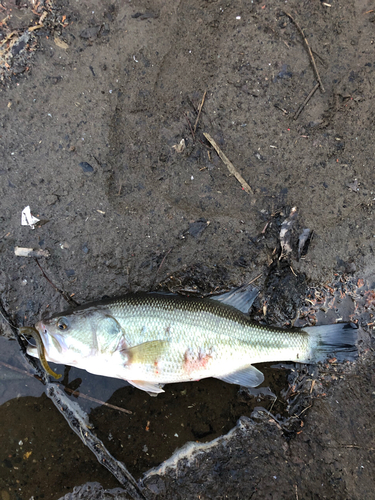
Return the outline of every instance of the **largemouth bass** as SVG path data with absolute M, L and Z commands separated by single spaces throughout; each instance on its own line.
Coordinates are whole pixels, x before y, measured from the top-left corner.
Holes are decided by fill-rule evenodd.
M 39 321 L 35 326 L 43 341 L 47 361 L 79 367 L 95 374 L 123 379 L 135 386 L 153 395 L 163 392 L 162 385 L 169 383 L 198 380 L 209 377 L 215 377 L 226 382 L 254 388 L 263 382 L 265 376 L 252 364 L 261 362 L 290 361 L 305 363 L 315 363 L 334 355 L 339 360 L 353 360 L 356 356 L 356 330 L 347 324 L 339 324 L 301 329 L 288 330 L 260 325 L 251 321 L 246 313 L 257 293 L 255 289 L 241 288 L 216 297 L 201 299 L 170 294 L 148 293 L 129 294 L 124 297 L 81 306 L 70 312 L 58 314 L 47 320 Z M 36 357 L 36 349 L 29 348 L 28 352 Z

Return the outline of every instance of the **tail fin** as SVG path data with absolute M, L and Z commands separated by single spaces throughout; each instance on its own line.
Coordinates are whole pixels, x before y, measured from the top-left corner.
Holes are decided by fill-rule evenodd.
M 338 323 L 331 325 L 326 325 L 304 328 L 303 330 L 307 332 L 311 339 L 312 357 L 313 362 L 322 362 L 330 358 L 335 357 L 339 362 L 346 361 L 352 361 L 356 359 L 358 355 L 357 344 L 357 326 L 352 323 Z

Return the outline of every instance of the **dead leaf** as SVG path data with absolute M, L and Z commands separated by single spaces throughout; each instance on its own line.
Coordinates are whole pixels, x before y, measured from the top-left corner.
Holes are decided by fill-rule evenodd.
M 67 50 L 69 47 L 69 45 L 64 41 L 56 36 L 55 35 L 54 40 L 55 44 L 59 47 L 65 50 Z

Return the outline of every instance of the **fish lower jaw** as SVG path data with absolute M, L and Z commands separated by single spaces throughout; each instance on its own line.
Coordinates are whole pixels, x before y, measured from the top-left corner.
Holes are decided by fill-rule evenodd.
M 46 352 L 45 357 L 46 361 L 58 364 L 71 364 L 66 360 L 63 361 L 59 358 L 54 358 L 53 356 L 49 355 Z M 28 345 L 26 349 L 26 353 L 30 356 L 34 357 L 38 359 L 39 359 L 38 351 L 36 346 L 34 346 Z
M 39 358 L 36 345 L 34 346 L 28 345 L 26 349 L 26 353 L 30 356 L 37 358 Z
M 129 372 L 124 365 L 123 360 L 116 360 L 116 355 L 111 356 L 106 357 L 102 356 L 96 356 L 90 357 L 83 359 L 78 363 L 76 365 L 78 368 L 83 369 L 90 373 L 97 375 L 121 379 L 128 380 L 128 376 Z

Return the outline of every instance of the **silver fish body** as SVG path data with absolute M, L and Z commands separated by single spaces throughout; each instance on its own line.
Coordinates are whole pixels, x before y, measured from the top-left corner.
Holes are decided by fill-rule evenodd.
M 158 294 L 130 294 L 120 298 L 80 307 L 69 313 L 61 314 L 35 324 L 44 343 L 46 357 L 48 361 L 76 366 L 96 374 L 124 379 L 139 388 L 154 394 L 163 392 L 161 385 L 174 382 L 191 381 L 211 377 L 253 388 L 264 381 L 263 373 L 251 365 L 259 362 L 278 361 L 315 362 L 321 360 L 328 351 L 324 343 L 328 334 L 330 347 L 338 345 L 340 350 L 354 352 L 352 332 L 344 343 L 340 337 L 347 326 L 333 325 L 334 331 L 327 333 L 327 327 L 287 330 L 260 325 L 252 322 L 245 313 L 233 306 L 243 307 L 244 294 L 225 294 L 217 300 Z

